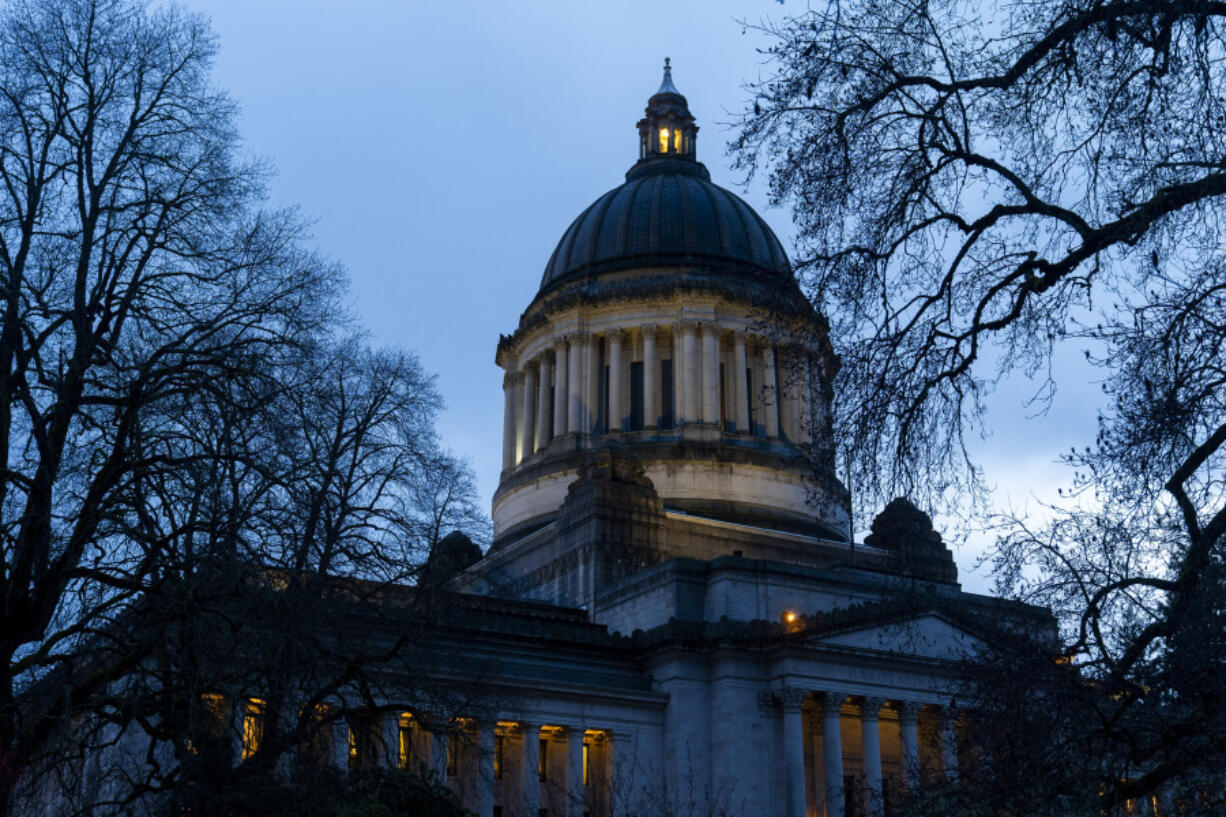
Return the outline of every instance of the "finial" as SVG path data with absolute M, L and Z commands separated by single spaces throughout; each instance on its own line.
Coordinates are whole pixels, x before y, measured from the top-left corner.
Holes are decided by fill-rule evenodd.
M 673 84 L 671 76 L 671 61 L 669 57 L 665 57 L 664 64 L 664 74 L 662 82 L 659 88 L 656 92 L 657 94 L 664 93 L 681 94 Z

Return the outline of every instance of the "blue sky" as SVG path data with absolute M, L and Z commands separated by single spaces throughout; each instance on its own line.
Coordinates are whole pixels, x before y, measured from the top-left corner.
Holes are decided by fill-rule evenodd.
M 745 189 L 726 156 L 728 124 L 749 98 L 743 86 L 769 69 L 758 49 L 767 44 L 761 34 L 740 24 L 803 9 L 803 3 L 768 0 L 566 2 L 334 0 L 184 0 L 184 6 L 210 16 L 221 46 L 214 76 L 240 103 L 247 150 L 271 161 L 278 173 L 270 188 L 274 205 L 295 204 L 313 224 L 317 246 L 349 270 L 353 311 L 378 342 L 413 349 L 437 378 L 447 406 L 439 427 L 448 446 L 474 463 L 485 500 L 496 487 L 501 455 L 501 375 L 493 360 L 499 332 L 510 332 L 537 289 L 544 266 L 568 223 L 597 196 L 620 183 L 637 154 L 635 123 L 660 80 L 663 57 L 671 57 L 676 85 L 686 95 L 700 128 L 698 151 L 716 183 L 735 191 L 759 210 L 790 249 L 793 234 L 787 212 L 768 208 L 761 183 Z M 1062 394 L 1047 417 L 1027 419 L 1025 382 L 1003 388 L 992 406 L 996 432 L 980 449 L 1002 506 L 1055 495 L 1055 455 L 1077 441 L 1088 441 L 1086 407 L 1091 387 L 1080 384 Z M 957 553 L 967 589 L 984 589 L 986 580 L 968 574 L 983 537 Z

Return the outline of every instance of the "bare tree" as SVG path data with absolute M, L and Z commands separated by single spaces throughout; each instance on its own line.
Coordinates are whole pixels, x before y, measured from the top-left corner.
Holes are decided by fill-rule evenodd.
M 416 682 L 407 648 L 425 624 L 387 625 L 395 609 L 413 604 L 388 588 L 415 575 L 422 519 L 438 515 L 414 493 L 427 474 L 453 493 L 452 505 L 470 502 L 463 469 L 441 453 L 432 427 L 439 403 L 433 383 L 410 354 L 371 350 L 337 318 L 341 275 L 310 251 L 294 214 L 263 210 L 263 167 L 239 159 L 234 104 L 208 80 L 215 42 L 201 17 L 132 0 L 15 0 L 0 12 L 0 433 L 6 467 L 0 475 L 0 645 L 6 670 L 0 688 L 0 815 L 15 807 L 14 791 L 34 792 L 47 781 L 94 781 L 81 807 L 105 801 L 120 811 L 145 798 L 274 768 L 293 746 L 310 745 L 323 726 L 385 696 L 377 685 L 395 677 L 405 700 Z M 235 757 L 230 722 L 216 735 L 218 693 L 233 705 L 257 696 L 268 706 L 262 750 Z M 134 751 L 121 783 L 102 791 L 88 769 L 99 747 Z M 346 620 L 367 623 L 365 631 L 336 626 Z
M 1036 379 L 1036 405 L 1043 407 L 1059 382 L 1058 351 L 1071 344 L 1098 368 L 1104 385 L 1098 436 L 1066 457 L 1075 472 L 1070 500 L 1042 530 L 1008 519 L 994 555 L 1002 590 L 1055 608 L 1066 627 L 1066 653 L 1093 694 L 1079 695 L 1098 725 L 1074 746 L 1094 758 L 1080 782 L 1107 808 L 1197 788 L 1197 777 L 1226 758 L 1222 709 L 1221 566 L 1226 517 L 1223 463 L 1226 409 L 1222 386 L 1226 282 L 1219 233 L 1226 192 L 1226 100 L 1222 59 L 1226 8 L 1217 3 L 1044 0 L 1021 4 L 852 0 L 821 5 L 767 28 L 776 38 L 769 55 L 777 72 L 759 84 L 735 147 L 745 170 L 769 169 L 774 198 L 792 205 L 800 231 L 802 280 L 830 321 L 843 366 L 835 391 L 837 427 L 859 500 L 868 506 L 905 493 L 936 509 L 983 496 L 981 474 L 965 442 L 992 424 L 982 398 L 1006 377 Z

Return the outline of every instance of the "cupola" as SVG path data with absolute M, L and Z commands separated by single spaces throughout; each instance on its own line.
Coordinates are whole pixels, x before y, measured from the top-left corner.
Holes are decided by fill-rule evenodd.
M 669 58 L 665 58 L 664 73 L 660 87 L 649 99 L 644 118 L 637 123 L 640 136 L 640 161 L 662 157 L 695 159 L 697 127 L 694 118 L 689 112 L 687 100 L 673 85 Z

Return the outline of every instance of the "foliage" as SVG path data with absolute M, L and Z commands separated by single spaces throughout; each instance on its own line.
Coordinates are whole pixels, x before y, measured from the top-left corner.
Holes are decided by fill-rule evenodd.
M 228 817 L 393 817 L 466 817 L 470 814 L 444 785 L 429 775 L 423 777 L 402 771 L 375 768 L 355 771 L 347 775 L 331 767 L 300 772 L 286 783 L 267 776 L 249 776 L 225 792 L 210 792 L 200 800 L 177 804 L 175 814 L 196 813 Z
M 1194 780 L 1226 759 L 1220 569 L 1226 523 L 1224 348 L 1226 341 L 1226 264 L 1219 232 L 1226 191 L 1226 8 L 1216 2 L 1137 0 L 1039 0 L 1029 3 L 841 0 L 771 25 L 775 74 L 759 84 L 735 146 L 744 169 L 769 171 L 774 198 L 791 204 L 800 230 L 802 281 L 831 321 L 833 341 L 844 363 L 836 389 L 836 422 L 859 500 L 870 507 L 900 493 L 939 510 L 984 497 L 982 476 L 967 444 L 990 426 L 984 399 L 1006 377 L 1036 379 L 1036 404 L 1042 409 L 1060 381 L 1060 355 L 1070 345 L 1098 369 L 1103 391 L 1097 438 L 1065 456 L 1075 473 L 1070 497 L 1041 528 L 1005 517 L 993 556 L 1001 590 L 1056 610 L 1064 627 L 1067 657 L 1078 666 L 1094 728 L 1072 743 L 1041 747 L 1070 762 L 1048 767 L 1082 775 L 1082 789 L 1100 792 L 1106 807 L 1194 788 Z M 1089 767 L 1071 760 L 1077 750 L 1094 758 Z

